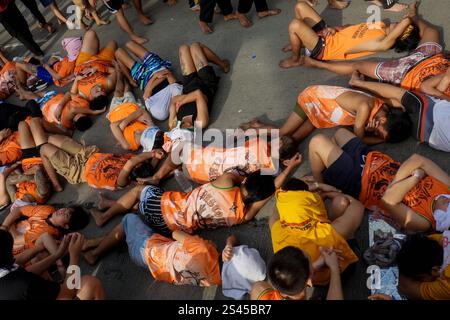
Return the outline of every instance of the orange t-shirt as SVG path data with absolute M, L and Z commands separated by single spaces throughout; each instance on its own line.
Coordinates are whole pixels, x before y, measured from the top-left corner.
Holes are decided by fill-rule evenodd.
M 354 92 L 368 95 L 360 91 L 342 87 L 321 85 L 315 85 L 307 88 L 300 93 L 298 97 L 298 104 L 305 113 L 312 124 L 317 128 L 329 128 L 341 125 L 344 126 L 354 125 L 355 119 L 355 115 L 344 109 L 337 103 L 336 99 L 342 94 L 349 92 Z M 375 104 L 371 111 L 368 121 L 372 120 L 382 106 L 384 101 L 373 97 Z
M 43 198 L 40 197 L 37 191 L 37 184 L 33 181 L 26 181 L 24 182 L 19 182 L 16 186 L 17 190 L 16 191 L 16 199 L 22 200 L 27 195 L 31 195 L 34 199 L 34 201 L 40 204 L 45 204 L 49 197 Z M 37 165 L 43 165 L 42 160 L 39 156 L 35 158 L 28 158 L 22 160 L 22 170 L 24 173 L 29 170 L 33 167 Z
M 7 62 L 2 68 L 0 71 L 0 99 L 4 100 L 14 93 L 15 89 L 16 73 L 16 66 L 15 62 Z
M 60 231 L 56 228 L 48 224 L 46 221 L 47 218 L 57 210 L 53 207 L 48 205 L 39 205 L 35 206 L 31 205 L 21 207 L 21 214 L 29 218 L 16 224 L 16 229 L 20 231 L 24 235 L 25 245 L 27 249 L 33 247 L 35 242 L 42 234 L 47 233 L 51 235 L 56 238 L 59 238 L 61 235 Z
M 378 151 L 372 151 L 367 155 L 366 162 L 363 170 L 361 184 L 361 191 L 359 199 L 368 209 L 373 209 L 373 207 L 380 207 L 379 202 L 383 196 L 388 186 L 393 180 L 400 166 L 399 162 L 395 161 L 388 156 Z M 416 212 L 430 223 L 434 230 L 436 223 L 433 214 L 433 208 L 434 198 L 439 195 L 449 193 L 450 188 L 440 181 L 430 176 L 425 176 L 411 191 L 407 193 L 402 202 L 407 206 Z M 387 215 L 383 208 L 379 208 Z
M 69 61 L 69 57 L 64 57 L 61 61 L 57 62 L 53 65 L 53 70 L 57 72 L 62 78 L 61 80 L 54 81 L 55 85 L 59 86 L 60 87 L 64 86 L 69 82 L 63 79 L 67 77 L 74 73 L 75 65 L 75 61 Z
M 114 190 L 117 189 L 116 183 L 119 175 L 124 166 L 129 159 L 133 157 L 133 154 L 118 155 L 114 154 L 104 153 L 95 153 L 91 155 L 86 163 L 85 170 L 85 181 L 93 188 Z
M 22 153 L 18 138 L 19 138 L 19 133 L 17 132 L 13 132 L 10 136 L 3 140 L 0 144 L 0 165 L 4 166 L 5 165 L 16 162 L 18 160 L 19 160 L 22 155 Z
M 143 123 L 139 121 L 134 121 L 128 125 L 123 131 L 123 135 L 126 140 L 130 145 L 130 149 L 134 151 L 139 149 L 140 141 L 136 137 L 136 132 L 142 132 L 149 127 L 148 125 Z M 115 107 L 107 116 L 108 120 L 112 123 L 120 121 L 124 119 L 134 112 L 140 109 L 138 105 L 134 103 L 127 102 L 122 104 Z
M 378 23 L 374 23 L 374 28 L 369 28 L 370 24 L 366 23 L 363 23 L 346 27 L 343 29 L 338 31 L 333 35 L 325 37 L 325 45 L 322 60 L 347 60 L 354 59 L 373 54 L 375 53 L 366 51 L 358 53 L 346 54 L 350 49 L 362 43 L 382 37 L 386 36 L 383 22 Z
M 145 258 L 149 269 L 155 280 L 162 281 L 177 285 L 191 285 L 204 286 L 221 285 L 221 280 L 219 266 L 219 254 L 214 244 L 197 236 L 188 236 L 183 243 L 162 236 L 158 234 L 154 234 L 148 239 L 144 253 Z
M 161 198 L 161 209 L 165 222 L 171 231 L 179 230 L 191 233 L 198 229 L 211 229 L 219 227 L 229 227 L 237 224 L 242 223 L 245 215 L 244 211 L 245 207 L 241 196 L 240 187 L 235 187 L 222 189 L 214 187 L 210 182 L 201 186 L 188 193 L 173 191 L 164 192 Z
M 57 93 L 57 94 L 52 97 L 52 98 L 45 102 L 41 108 L 41 110 L 46 121 L 53 123 L 59 124 L 60 122 L 56 119 L 55 114 L 56 107 L 57 107 L 64 97 L 64 93 Z
M 260 293 L 256 299 L 257 300 L 285 300 L 282 296 L 279 291 L 271 288 L 266 288 Z
M 271 157 L 270 145 L 264 139 L 252 138 L 242 146 L 231 148 L 219 148 L 212 146 L 202 147 L 198 147 L 192 144 L 188 151 L 187 158 L 183 161 L 191 179 L 202 184 L 215 180 L 225 172 L 235 171 L 239 173 L 249 174 L 261 169 L 276 170 Z
M 442 53 L 439 53 L 423 60 L 413 67 L 405 76 L 399 85 L 407 90 L 420 91 L 421 84 L 428 79 L 434 76 L 442 74 L 446 72 L 450 66 L 450 60 L 445 57 Z M 450 85 L 445 92 L 445 96 L 446 95 L 450 97 Z
M 71 98 L 71 99 L 63 108 L 61 115 L 61 123 L 64 127 L 68 129 L 72 129 L 74 127 L 73 120 L 74 119 L 69 119 L 68 116 L 69 112 L 74 108 L 80 108 L 89 109 L 89 103 L 90 102 L 78 95 L 76 96 Z

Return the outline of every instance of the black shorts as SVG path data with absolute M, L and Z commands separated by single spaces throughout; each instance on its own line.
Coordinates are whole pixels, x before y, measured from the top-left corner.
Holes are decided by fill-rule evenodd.
M 108 1 L 104 1 L 105 5 L 109 12 L 113 14 L 117 13 L 117 11 L 121 9 L 123 4 L 124 4 L 124 0 L 110 0 Z
M 143 221 L 156 232 L 164 236 L 171 237 L 171 231 L 167 225 L 164 219 L 161 209 L 161 198 L 164 192 L 161 188 L 151 185 L 147 185 L 142 191 L 140 196 L 139 209 L 139 214 Z
M 22 149 L 22 157 L 21 159 L 35 158 L 40 157 L 40 150 L 41 144 L 40 146 L 24 149 Z
M 316 45 L 310 54 L 310 57 L 317 60 L 321 60 L 323 56 L 323 54 L 325 47 L 325 42 L 323 38 L 321 37 L 319 37 L 319 39 Z
M 335 187 L 345 193 L 357 199 L 359 198 L 361 187 L 361 178 L 367 155 L 370 151 L 366 144 L 363 143 L 361 139 L 355 137 L 345 144 L 342 148 L 343 152 L 339 158 L 328 168 L 323 173 L 324 182 Z
M 208 65 L 202 68 L 197 72 L 194 72 L 186 76 L 183 76 L 183 94 L 187 94 L 199 89 L 201 90 L 204 95 L 208 98 L 208 104 L 211 104 L 213 99 L 216 92 L 219 79 L 216 75 L 213 67 Z

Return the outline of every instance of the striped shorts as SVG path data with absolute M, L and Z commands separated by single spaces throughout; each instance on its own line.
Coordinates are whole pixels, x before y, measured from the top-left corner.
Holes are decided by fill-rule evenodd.
M 163 217 L 161 209 L 161 198 L 164 192 L 164 190 L 156 186 L 148 185 L 141 192 L 139 206 L 139 212 L 144 222 L 156 232 L 162 234 L 162 235 L 171 237 L 171 231 L 168 227 Z

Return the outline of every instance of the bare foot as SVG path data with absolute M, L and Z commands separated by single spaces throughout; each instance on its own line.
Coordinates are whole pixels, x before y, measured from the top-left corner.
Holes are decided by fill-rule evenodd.
M 128 3 L 124 3 L 122 6 L 122 9 L 126 10 L 130 8 L 130 5 Z
M 302 56 L 301 59 L 303 61 L 303 65 L 307 67 L 315 67 L 316 65 L 316 60 L 308 56 Z
M 106 25 L 107 25 L 111 22 L 109 20 L 105 20 L 107 21 L 103 20 L 99 19 L 100 20 L 95 21 L 97 26 Z
M 84 258 L 88 264 L 93 265 L 95 265 L 98 259 L 98 256 L 93 253 L 93 251 L 89 251 L 84 254 Z
M 263 123 L 258 120 L 260 119 L 255 118 L 250 121 L 245 123 L 241 123 L 243 124 L 239 125 L 239 128 L 245 131 L 252 128 L 257 128 L 263 126 Z
M 105 238 L 103 237 L 99 237 L 101 238 L 90 239 L 86 239 L 83 244 L 82 250 L 83 252 L 94 248 L 98 246 L 100 242 Z
M 349 81 L 349 85 L 352 86 L 357 86 L 359 82 L 360 81 L 364 81 L 364 76 L 357 71 L 354 71 L 352 74 L 351 79 Z
M 230 61 L 226 59 L 223 59 L 222 62 L 223 65 L 221 66 L 222 70 L 224 73 L 228 73 L 230 70 Z
M 53 190 L 54 188 L 55 192 L 61 192 L 65 189 L 60 185 L 59 184 L 57 185 L 53 185 Z
M 148 40 L 148 39 L 141 37 L 140 37 L 136 35 L 130 35 L 130 38 L 137 43 L 142 45 L 143 44 L 149 41 Z
M 258 13 L 259 18 L 264 18 L 266 17 L 278 15 L 280 12 L 281 14 L 281 9 L 275 8 L 267 11 L 263 11 Z
M 210 34 L 214 31 L 213 30 L 208 24 L 208 23 L 201 21 L 199 21 L 199 25 L 201 30 L 203 30 L 201 31 L 206 34 Z
M 236 13 L 237 16 L 242 27 L 243 26 L 244 28 L 248 28 L 252 26 L 252 22 L 249 20 L 245 14 Z
M 103 212 L 97 209 L 94 208 L 90 210 L 90 212 L 95 221 L 96 225 L 100 227 L 106 222 L 104 218 Z
M 285 45 L 282 49 L 283 52 L 287 52 L 292 51 L 292 45 L 290 44 L 286 44 L 288 45 Z
M 399 3 L 395 3 L 391 8 L 385 9 L 385 11 L 392 12 L 400 12 L 405 10 L 409 7 L 408 6 L 407 4 Z
M 137 178 L 137 182 L 142 185 L 149 185 L 147 184 L 155 185 L 159 185 L 160 181 L 161 180 L 154 176 L 150 177 L 144 178 Z
M 230 13 L 232 14 L 224 15 L 224 21 L 229 21 L 233 20 L 238 19 L 237 15 L 234 13 Z
M 153 21 L 148 17 L 142 14 L 139 14 L 138 17 L 141 23 L 145 25 L 149 25 L 153 24 Z
M 291 57 L 280 61 L 279 66 L 282 68 L 291 68 L 301 66 L 303 63 L 303 59 L 301 59 L 301 57 L 297 59 L 293 59 L 293 57 Z
M 337 9 L 340 10 L 344 9 L 348 7 L 350 3 L 350 1 L 342 0 L 332 0 L 330 1 L 329 2 L 329 7 L 333 9 Z
M 108 198 L 101 192 L 99 192 L 98 197 L 98 209 L 101 211 L 108 210 L 106 209 L 110 208 L 115 201 L 112 200 Z

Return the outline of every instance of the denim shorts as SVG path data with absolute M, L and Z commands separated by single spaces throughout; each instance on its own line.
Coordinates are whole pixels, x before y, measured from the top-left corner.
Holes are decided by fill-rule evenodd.
M 127 244 L 130 257 L 133 262 L 140 267 L 147 268 L 147 265 L 144 253 L 146 246 L 147 242 L 154 232 L 151 228 L 146 225 L 138 215 L 134 214 L 126 214 L 123 219 L 122 222 Z

